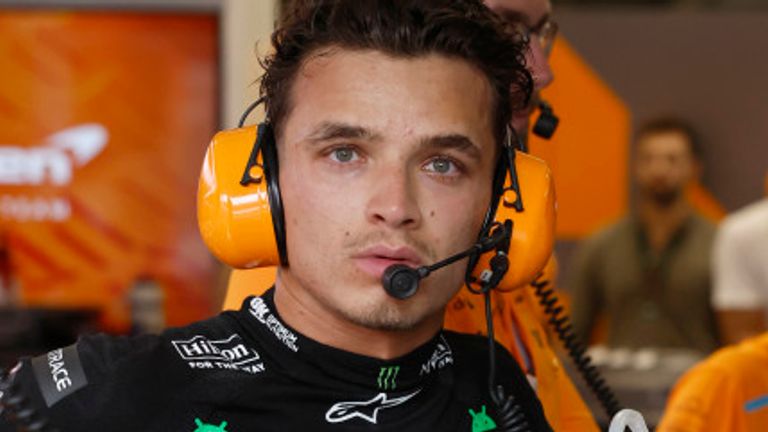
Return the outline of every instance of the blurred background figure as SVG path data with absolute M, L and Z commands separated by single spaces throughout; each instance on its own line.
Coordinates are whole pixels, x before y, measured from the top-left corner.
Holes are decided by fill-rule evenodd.
M 714 226 L 693 210 L 684 193 L 686 186 L 700 176 L 700 157 L 696 135 L 685 122 L 672 118 L 659 118 L 641 127 L 636 138 L 633 173 L 636 189 L 636 203 L 631 213 L 616 223 L 602 230 L 587 240 L 576 258 L 569 287 L 573 297 L 573 318 L 575 330 L 585 341 L 589 340 L 598 316 L 605 314 L 607 318 L 607 345 L 614 347 L 655 347 L 684 348 L 708 353 L 718 345 L 713 312 L 710 306 L 710 275 L 709 256 L 715 230 Z
M 724 343 L 736 343 L 743 339 L 766 331 L 766 315 L 768 311 L 768 197 L 730 214 L 721 224 L 716 237 L 713 254 L 714 287 L 712 301 L 717 314 L 718 322 Z
M 131 328 L 130 332 L 133 334 L 160 334 L 165 328 L 166 324 L 164 310 L 164 294 L 161 286 L 153 277 L 141 275 L 134 283 L 127 295 L 127 300 L 130 304 L 131 316 Z
M 766 325 L 766 314 L 768 310 L 768 198 L 764 198 L 730 214 L 723 220 L 718 229 L 713 250 L 713 264 L 714 282 L 712 298 L 724 343 L 735 344 L 720 350 L 690 370 L 678 381 L 667 402 L 666 411 L 657 431 L 664 432 L 686 431 L 691 432 L 713 432 L 717 431 L 750 432 L 764 431 L 768 422 L 768 335 Z

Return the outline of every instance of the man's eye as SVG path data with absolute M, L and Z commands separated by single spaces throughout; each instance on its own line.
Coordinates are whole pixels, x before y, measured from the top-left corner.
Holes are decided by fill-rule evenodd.
M 354 160 L 358 157 L 357 153 L 354 149 L 346 147 L 341 147 L 332 150 L 330 154 L 331 159 L 337 162 L 346 163 Z
M 439 174 L 452 174 L 457 173 L 458 169 L 455 163 L 449 159 L 443 158 L 435 158 L 428 162 L 426 166 L 427 171 L 430 171 Z

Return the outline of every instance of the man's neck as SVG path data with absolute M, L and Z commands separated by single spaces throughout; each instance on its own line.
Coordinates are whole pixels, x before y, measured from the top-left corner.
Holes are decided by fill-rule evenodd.
M 402 356 L 414 350 L 434 337 L 442 326 L 443 311 L 433 317 L 428 318 L 410 330 L 396 331 L 381 330 L 368 328 L 349 321 L 337 313 L 333 313 L 314 299 L 312 295 L 293 284 L 297 281 L 286 281 L 285 278 L 277 277 L 274 299 L 277 311 L 283 321 L 303 335 L 317 342 L 342 350 L 384 360 L 388 360 Z
M 683 197 L 668 205 L 662 206 L 650 200 L 643 200 L 639 203 L 637 214 L 652 249 L 658 252 L 665 248 L 674 234 L 691 214 L 692 210 L 689 204 Z

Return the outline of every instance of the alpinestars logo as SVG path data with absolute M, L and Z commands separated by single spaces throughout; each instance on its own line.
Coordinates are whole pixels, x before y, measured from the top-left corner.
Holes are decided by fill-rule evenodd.
M 195 336 L 188 340 L 176 340 L 171 342 L 183 360 L 187 361 L 189 366 L 194 369 L 217 369 L 238 370 L 254 374 L 264 371 L 266 366 L 260 361 L 260 356 L 255 350 L 247 348 L 239 335 L 235 334 L 226 339 L 212 340 L 200 335 Z
M 419 375 L 426 375 L 436 370 L 441 369 L 450 364 L 453 364 L 452 350 L 445 339 L 441 334 L 440 340 L 437 344 L 435 350 L 429 360 L 423 364 Z
M 355 401 L 339 402 L 333 405 L 326 413 L 326 421 L 330 423 L 340 423 L 359 418 L 373 424 L 377 424 L 378 416 L 380 410 L 394 407 L 403 404 L 420 392 L 420 389 L 414 392 L 403 396 L 393 398 L 389 398 L 386 393 L 379 393 L 370 400 L 362 401 Z

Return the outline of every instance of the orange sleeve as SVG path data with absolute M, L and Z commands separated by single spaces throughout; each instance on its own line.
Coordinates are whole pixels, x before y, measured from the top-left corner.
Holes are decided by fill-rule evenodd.
M 738 344 L 723 348 L 685 374 L 675 386 L 667 404 L 667 410 L 657 430 L 661 432 L 713 432 L 718 431 L 741 432 L 765 432 L 768 428 L 768 332 Z
M 738 380 L 729 377 L 726 369 L 714 362 L 706 362 L 698 365 L 686 373 L 675 386 L 668 401 L 665 413 L 658 427 L 657 432 L 703 432 L 744 431 L 744 420 L 741 408 L 743 399 L 740 395 Z
M 558 427 L 554 430 L 569 432 L 598 432 L 599 428 L 591 412 L 581 397 L 570 378 L 563 371 L 557 382 L 556 392 L 559 397 L 558 405 L 559 411 L 559 418 Z

